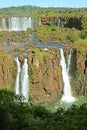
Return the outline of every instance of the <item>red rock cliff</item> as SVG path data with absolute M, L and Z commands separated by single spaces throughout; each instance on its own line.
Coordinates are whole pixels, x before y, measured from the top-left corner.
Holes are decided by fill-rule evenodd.
M 15 69 L 16 67 L 14 62 L 14 58 L 10 55 L 4 51 L 3 51 L 1 52 L 0 53 L 0 88 L 6 87 L 10 88 L 14 87 L 14 85 L 15 79 L 14 81 L 16 72 Z
M 62 91 L 62 82 L 61 73 L 60 62 L 59 51 L 54 49 L 53 51 L 49 50 L 50 51 L 42 51 L 38 49 L 33 49 L 35 50 L 29 50 L 28 59 L 29 67 L 30 83 L 31 81 L 30 87 L 31 85 L 30 90 L 30 97 L 34 104 L 35 103 L 52 103 L 56 102 L 60 99 Z

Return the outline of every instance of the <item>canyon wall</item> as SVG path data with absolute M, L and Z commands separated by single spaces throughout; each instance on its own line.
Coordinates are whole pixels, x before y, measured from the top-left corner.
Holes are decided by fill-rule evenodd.
M 14 57 L 7 53 L 8 52 L 2 51 L 0 53 L 0 88 L 10 88 L 14 89 L 15 80 L 14 80 L 16 76 L 16 65 L 14 61 Z
M 35 103 L 52 103 L 56 102 L 61 98 L 62 92 L 62 79 L 61 75 L 60 60 L 59 50 L 55 49 L 53 50 L 45 51 L 38 49 L 31 50 L 33 49 L 29 50 L 28 55 L 29 70 L 30 82 L 31 83 L 30 86 L 30 97 L 31 101 L 33 101 Z
M 84 29 L 84 24 L 83 24 L 84 22 L 82 21 L 86 21 L 87 17 L 85 16 L 80 16 L 82 15 L 77 16 L 67 15 L 61 15 L 59 16 L 47 16 L 35 17 L 31 16 L 33 17 L 27 16 L 20 16 L 4 17 L 0 17 L 0 30 L 16 31 L 24 31 L 28 29 L 26 28 L 35 28 L 43 24 L 44 25 L 58 26 L 58 28 L 65 27 L 69 28 L 73 28 L 73 27 L 80 30 L 83 29 Z M 86 27 L 86 24 L 85 25 Z
M 76 93 L 76 95 L 87 96 L 87 51 L 81 52 L 83 51 L 78 51 L 77 49 L 76 54 L 76 58 L 75 56 L 76 60 L 76 72 L 74 76 L 73 81 L 72 83 L 75 89 Z M 73 71 L 75 71 L 74 69 Z
M 72 90 L 72 94 L 75 96 L 87 96 L 87 51 L 85 47 L 84 50 L 84 51 L 79 48 L 73 48 L 72 51 L 71 61 L 69 73 L 71 86 Z M 66 60 L 69 54 L 69 49 L 65 49 L 65 54 Z
M 30 84 L 29 97 L 32 103 L 34 104 L 53 103 L 54 103 L 60 100 L 62 96 L 63 92 L 63 86 L 61 70 L 60 61 L 60 54 L 59 49 L 49 49 L 49 51 L 45 51 L 41 48 L 31 48 L 27 50 L 28 65 L 28 69 Z M 80 52 L 82 51 L 78 51 L 78 49 L 72 49 L 72 53 L 70 69 L 69 72 L 73 96 L 87 96 L 87 67 L 85 63 L 87 59 L 87 55 L 86 51 Z M 10 88 L 14 90 L 15 86 L 15 82 L 17 71 L 17 65 L 15 61 L 13 56 L 3 51 L 1 52 L 0 53 L 0 88 L 4 88 L 5 87 Z M 20 53 L 19 58 L 22 66 L 24 59 L 24 55 Z M 64 51 L 66 59 L 69 54 L 69 49 L 64 49 Z

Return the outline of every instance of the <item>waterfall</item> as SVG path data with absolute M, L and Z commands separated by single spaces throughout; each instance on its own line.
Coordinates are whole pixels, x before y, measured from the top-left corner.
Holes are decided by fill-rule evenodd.
M 24 61 L 24 65 L 22 67 L 22 79 L 21 77 L 22 83 L 22 94 L 25 98 L 25 100 L 23 101 L 27 102 L 28 101 L 29 87 L 28 74 L 28 69 L 27 58 L 25 58 Z
M 68 57 L 68 64 L 67 71 L 69 75 L 69 70 L 71 61 L 72 51 L 72 49 L 70 49 L 70 53 Z
M 17 73 L 16 80 L 15 91 L 17 95 L 22 95 L 25 99 L 22 101 L 27 102 L 28 102 L 28 100 L 29 96 L 28 98 L 29 92 L 29 86 L 28 73 L 28 69 L 27 58 L 24 59 L 24 63 L 21 69 L 20 67 L 20 63 L 18 59 L 18 58 L 19 57 L 15 58 L 16 64 L 17 62 Z
M 64 55 L 63 49 L 61 47 L 60 51 L 61 59 L 60 60 L 60 64 L 62 68 L 62 74 L 64 86 L 64 93 L 62 97 L 61 101 L 68 102 L 74 102 L 75 100 L 76 99 L 72 96 L 71 92 L 71 88 L 69 79 L 69 75 L 68 74 L 69 68 L 67 69 Z M 71 54 L 70 54 L 68 62 L 68 68 L 70 64 L 71 63 L 69 63 L 71 58 Z
M 20 82 L 19 84 L 20 78 L 20 74 L 21 68 L 20 67 L 20 63 L 18 59 L 18 58 L 19 57 L 15 58 L 15 60 L 17 64 L 17 74 L 16 78 L 15 91 L 18 96 L 19 94 L 19 90 Z
M 9 23 L 9 29 L 10 31 L 14 30 L 15 31 L 19 31 L 20 29 L 20 18 L 18 17 L 12 17 L 8 19 Z
M 9 28 L 10 32 L 11 30 L 18 31 L 26 30 L 27 28 L 31 28 L 31 17 L 13 17 L 9 18 Z
M 15 31 L 24 31 L 28 28 L 32 28 L 32 18 L 30 17 L 22 17 L 12 16 L 14 17 L 4 18 L 0 18 L 1 21 L 0 26 L 1 31 L 2 30 Z M 8 24 L 7 25 L 7 23 L 8 23 Z
M 31 17 L 24 17 L 22 20 L 21 26 L 22 30 L 26 30 L 27 28 L 31 28 L 32 26 Z
M 60 24 L 61 22 L 60 18 L 58 18 L 58 28 L 60 28 Z

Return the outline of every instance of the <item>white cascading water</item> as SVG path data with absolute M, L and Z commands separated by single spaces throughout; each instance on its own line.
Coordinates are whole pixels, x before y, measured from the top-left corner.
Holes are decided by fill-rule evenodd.
M 20 64 L 20 60 L 19 62 L 18 58 L 19 57 L 15 58 L 15 60 L 17 64 L 17 74 L 16 78 L 15 91 L 17 95 L 21 95 L 22 93 L 22 95 L 25 99 L 22 101 L 27 102 L 28 102 L 28 101 L 29 95 L 28 97 L 29 93 L 29 84 L 28 73 L 28 69 L 27 58 L 24 59 L 24 63 L 21 69 Z
M 75 101 L 75 99 L 72 95 L 71 92 L 71 88 L 69 79 L 69 75 L 68 74 L 69 68 L 67 69 L 64 55 L 63 49 L 61 47 L 60 52 L 61 57 L 60 62 L 62 69 L 62 73 L 64 85 L 64 93 L 62 97 L 61 101 L 65 102 L 69 102 L 70 103 Z M 71 56 L 68 57 L 70 57 L 68 61 L 69 62 L 70 62 Z M 70 64 L 71 63 L 68 63 L 68 68 Z
M 3 30 L 16 31 L 24 31 L 28 28 L 32 28 L 32 18 L 30 17 L 18 17 L 14 16 L 16 17 L 10 17 L 6 19 L 7 18 L 1 18 L 1 22 L 2 21 L 0 25 L 0 29 Z M 6 24 L 7 23 L 9 24 Z
M 19 84 L 20 80 L 20 74 L 21 68 L 20 67 L 20 63 L 18 59 L 18 58 L 19 57 L 15 58 L 15 60 L 17 64 L 17 74 L 16 78 L 15 91 L 17 95 L 19 95 L 19 91 L 20 83 Z
M 9 18 L 9 28 L 10 32 L 11 30 L 18 31 L 26 30 L 27 28 L 31 28 L 31 17 L 13 17 Z
M 61 22 L 60 18 L 58 18 L 58 28 L 60 28 L 60 22 Z
M 25 58 L 24 61 L 24 65 L 22 67 L 21 82 L 22 80 L 22 88 L 21 92 L 24 97 L 25 97 L 24 102 L 27 102 L 29 97 L 28 98 L 29 92 L 29 86 L 28 73 L 28 69 L 27 58 Z
M 16 31 L 20 30 L 20 19 L 17 17 L 12 17 L 8 19 L 9 23 L 8 21 L 9 25 L 8 30 L 11 31 L 13 30 Z
M 68 57 L 68 62 L 67 71 L 69 75 L 69 70 L 71 61 L 72 51 L 72 49 L 70 49 L 70 53 Z

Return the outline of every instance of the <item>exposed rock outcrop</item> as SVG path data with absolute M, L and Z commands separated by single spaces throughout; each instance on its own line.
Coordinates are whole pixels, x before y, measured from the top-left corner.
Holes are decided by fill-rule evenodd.
M 16 69 L 16 68 L 13 56 L 10 55 L 4 51 L 1 51 L 0 54 L 0 88 L 6 87 L 10 88 L 14 87 L 15 80 L 13 79 L 15 79 Z
M 73 85 L 75 86 L 76 95 L 82 95 L 80 96 L 84 95 L 82 96 L 87 96 L 87 66 L 85 65 L 86 59 L 87 61 L 86 54 L 87 56 L 87 51 L 86 50 L 83 52 L 81 52 L 77 50 L 76 59 L 77 67 L 76 74 L 73 81 Z
M 29 90 L 30 100 L 31 100 L 33 104 L 54 103 L 58 101 L 62 96 L 63 90 L 63 86 L 61 70 L 60 61 L 60 56 L 59 49 L 55 49 L 49 48 L 50 49 L 46 51 L 41 48 L 32 48 L 28 50 L 27 51 L 28 63 L 29 67 L 28 69 L 29 73 L 30 85 L 30 92 Z M 70 69 L 69 71 L 71 82 L 72 91 L 74 96 L 82 95 L 87 96 L 87 68 L 86 64 L 87 56 L 87 51 L 81 52 L 77 49 L 72 49 L 72 53 Z M 9 87 L 13 89 L 15 85 L 15 80 L 16 76 L 17 68 L 16 64 L 14 60 L 14 57 L 8 54 L 4 51 L 3 51 L 1 52 L 0 53 L 0 88 L 7 87 Z M 19 56 L 19 61 L 21 62 L 21 66 L 22 66 L 24 61 L 24 57 L 22 53 Z M 65 56 L 67 58 L 69 54 L 70 49 L 68 48 L 64 50 Z
M 33 103 L 52 103 L 56 102 L 61 98 L 62 92 L 62 79 L 61 74 L 60 61 L 59 50 L 54 49 L 54 50 L 47 51 L 43 51 L 39 49 L 31 50 L 33 49 L 30 49 L 28 55 L 29 71 L 31 85 L 30 90 L 30 97 Z

